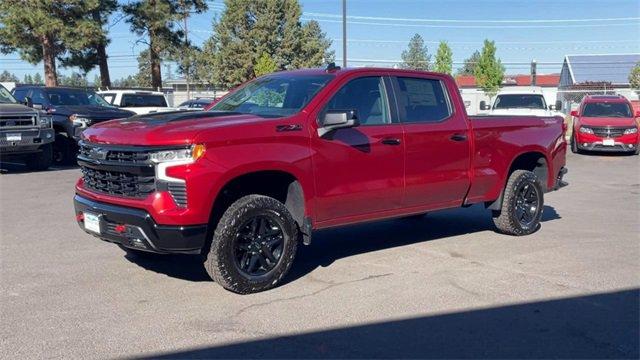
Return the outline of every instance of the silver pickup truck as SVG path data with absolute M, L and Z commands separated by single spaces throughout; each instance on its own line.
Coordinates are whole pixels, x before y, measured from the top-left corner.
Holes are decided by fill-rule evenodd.
M 15 99 L 7 89 L 0 85 L 0 163 L 9 161 L 16 158 L 24 160 L 27 166 L 33 170 L 44 170 L 50 167 L 53 161 L 52 146 L 55 137 L 51 117 L 44 113 L 19 103 Z

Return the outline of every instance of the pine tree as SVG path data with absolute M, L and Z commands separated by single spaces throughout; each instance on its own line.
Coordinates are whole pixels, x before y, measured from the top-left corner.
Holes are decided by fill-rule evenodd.
M 480 52 L 476 50 L 470 57 L 464 60 L 464 64 L 463 65 L 460 69 L 458 69 L 457 75 L 474 75 L 475 69 L 476 66 L 480 57 Z
M 198 60 L 199 74 L 206 77 L 206 81 L 225 88 L 233 87 L 256 76 L 256 65 L 264 52 L 277 64 L 277 70 L 281 70 L 322 65 L 323 58 L 331 58 L 334 54 L 329 51 L 330 43 L 316 22 L 310 22 L 303 25 L 300 20 L 302 12 L 298 0 L 265 0 L 261 1 L 241 0 L 225 0 L 225 9 L 219 21 L 214 23 L 214 34 L 205 44 L 201 55 Z
M 152 87 L 152 79 L 150 53 L 149 49 L 145 49 L 139 53 L 137 58 L 138 66 L 138 73 L 134 76 L 137 87 Z
M 487 40 L 485 40 L 483 48 L 476 67 L 474 73 L 477 85 L 491 98 L 497 93 L 503 80 L 504 74 L 504 68 L 500 60 L 496 58 L 496 50 L 495 42 Z
M 0 50 L 4 53 L 18 52 L 23 60 L 33 64 L 37 64 L 42 61 L 44 65 L 45 83 L 49 86 L 56 86 L 58 82 L 56 61 L 64 59 L 68 50 L 80 51 L 88 46 L 92 40 L 101 34 L 101 29 L 83 15 L 91 12 L 99 6 L 100 0 L 69 0 L 65 1 L 53 0 L 26 1 L 18 0 L 1 0 L 0 5 L 0 36 Z
M 411 39 L 408 46 L 408 49 L 402 52 L 401 57 L 403 61 L 400 65 L 403 68 L 407 69 L 424 70 L 426 71 L 430 69 L 430 63 L 431 57 L 428 53 L 428 49 L 426 45 L 424 45 L 424 40 L 419 34 L 415 34 Z
M 640 62 L 638 62 L 631 71 L 628 78 L 629 83 L 631 88 L 636 90 L 636 91 L 640 90 Z
M 44 84 L 43 83 L 43 80 L 40 74 L 41 73 L 36 73 L 33 77 L 33 84 L 40 85 Z
M 123 6 L 123 12 L 127 17 L 127 21 L 131 26 L 131 30 L 141 37 L 145 37 L 149 52 L 149 59 L 151 71 L 151 87 L 156 88 L 162 87 L 161 63 L 161 53 L 168 49 L 179 47 L 183 44 L 184 34 L 182 30 L 176 30 L 176 22 L 183 19 L 185 11 L 199 13 L 204 12 L 207 8 L 207 3 L 203 0 L 139 0 L 130 2 Z
M 3 70 L 1 74 L 0 72 L 0 81 L 5 82 L 16 82 L 16 83 L 20 80 L 15 75 L 6 70 Z
M 445 41 L 441 41 L 438 48 L 435 61 L 435 66 L 434 70 L 441 73 L 450 74 L 452 73 L 452 50 Z
M 33 80 L 30 74 L 26 74 L 23 79 L 23 84 L 33 84 Z

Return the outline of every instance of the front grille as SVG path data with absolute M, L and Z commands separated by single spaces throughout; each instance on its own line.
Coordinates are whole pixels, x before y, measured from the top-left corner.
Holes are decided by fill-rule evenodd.
M 80 143 L 79 156 L 89 159 L 93 159 L 97 149 L 104 152 L 99 160 L 103 160 L 123 164 L 141 164 L 149 165 L 149 153 L 144 151 L 126 150 L 104 148 L 84 143 Z
M 4 114 L 0 116 L 0 128 L 7 128 L 28 127 L 32 127 L 37 125 L 37 114 L 22 114 L 18 115 Z
M 591 127 L 591 128 L 596 136 L 606 138 L 613 138 L 622 136 L 624 132 L 627 128 L 623 127 Z
M 132 174 L 127 172 L 95 169 L 84 166 L 81 167 L 85 187 L 95 191 L 111 195 L 140 198 L 144 198 L 156 190 L 154 176 L 144 176 Z

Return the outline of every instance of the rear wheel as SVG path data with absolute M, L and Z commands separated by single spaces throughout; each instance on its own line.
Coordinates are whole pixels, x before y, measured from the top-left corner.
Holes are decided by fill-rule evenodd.
M 285 205 L 273 198 L 260 195 L 248 195 L 234 202 L 225 212 L 217 225 L 210 249 L 205 261 L 205 268 L 213 280 L 228 290 L 242 294 L 253 293 L 269 289 L 277 285 L 288 272 L 293 262 L 296 253 L 298 238 L 298 230 L 297 225 Z
M 53 153 L 51 144 L 41 146 L 41 152 L 29 155 L 26 160 L 26 164 L 29 169 L 38 171 L 42 171 L 48 169 L 53 163 Z
M 493 211 L 493 220 L 495 225 L 499 231 L 506 234 L 518 236 L 531 234 L 539 228 L 544 204 L 542 187 L 534 173 L 530 171 L 520 170 L 516 170 L 510 176 L 504 191 L 503 201 L 501 211 Z

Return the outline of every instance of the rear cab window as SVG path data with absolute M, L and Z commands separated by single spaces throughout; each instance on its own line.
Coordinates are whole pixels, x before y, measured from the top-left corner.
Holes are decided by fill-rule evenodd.
M 149 94 L 123 94 L 120 107 L 167 107 L 166 101 L 163 95 Z
M 446 90 L 444 83 L 438 79 L 417 78 L 409 77 L 396 77 L 396 99 L 398 106 L 400 121 L 406 123 L 434 123 L 443 121 L 452 115 L 453 112 L 449 96 Z
M 547 108 L 545 100 L 542 95 L 534 94 L 506 94 L 502 95 L 497 95 L 493 108 L 496 109 L 508 109 L 512 108 L 527 109 L 545 109 Z

